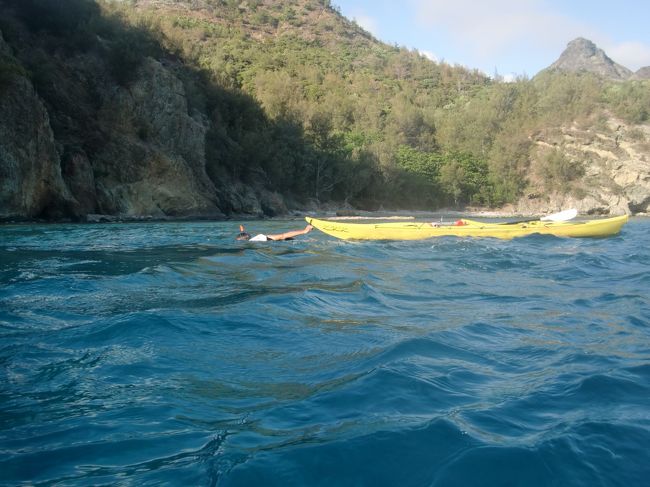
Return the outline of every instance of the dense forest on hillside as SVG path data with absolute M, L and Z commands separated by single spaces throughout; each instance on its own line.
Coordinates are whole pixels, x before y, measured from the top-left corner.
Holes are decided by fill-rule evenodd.
M 104 64 L 116 84 L 128 87 L 142 62 L 149 56 L 162 62 L 182 80 L 189 100 L 189 110 L 206 118 L 210 127 L 206 135 L 206 171 L 212 180 L 239 180 L 268 188 L 300 200 L 347 202 L 362 207 L 394 206 L 429 209 L 449 205 L 474 204 L 496 206 L 515 200 L 533 183 L 549 191 L 573 191 L 572 181 L 583 175 L 583 161 L 570 159 L 552 148 L 542 153 L 533 143 L 538 133 L 564 125 L 604 126 L 611 115 L 633 124 L 646 122 L 650 115 L 650 85 L 648 81 L 610 82 L 592 75 L 543 72 L 533 78 L 506 83 L 460 66 L 432 62 L 415 50 L 383 44 L 340 14 L 328 0 L 294 0 L 283 2 L 267 0 L 124 0 L 25 0 L 8 2 L 15 15 L 2 18 L 0 28 L 7 42 L 19 51 L 21 45 L 30 45 L 30 55 L 21 57 L 20 66 L 0 57 L 0 91 L 4 80 L 21 70 L 32 80 L 37 91 L 52 109 L 70 115 L 53 121 L 53 130 L 67 140 L 76 140 L 92 158 L 95 140 L 92 129 L 92 100 L 63 100 L 51 86 L 74 76 L 66 67 L 66 60 L 91 53 Z M 139 136 L 146 141 L 150 126 L 137 127 Z

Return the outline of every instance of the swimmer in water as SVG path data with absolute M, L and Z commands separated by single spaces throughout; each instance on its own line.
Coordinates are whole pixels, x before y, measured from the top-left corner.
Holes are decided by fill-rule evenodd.
M 284 233 L 278 234 L 258 234 L 253 237 L 248 233 L 245 230 L 243 225 L 240 225 L 240 233 L 237 235 L 236 240 L 243 240 L 255 242 L 260 241 L 277 241 L 288 240 L 292 239 L 297 236 L 306 234 L 310 232 L 313 228 L 313 226 L 308 224 L 304 229 L 300 230 L 289 231 Z

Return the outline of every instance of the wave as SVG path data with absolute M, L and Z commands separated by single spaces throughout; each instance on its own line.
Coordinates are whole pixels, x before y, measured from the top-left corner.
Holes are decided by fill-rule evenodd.
M 229 222 L 109 225 L 3 227 L 0 302 L 0 484 L 383 485 L 642 485 L 649 475 L 646 448 L 650 441 L 647 407 L 650 394 L 650 304 L 645 287 L 650 273 L 649 222 L 634 220 L 619 238 L 592 240 L 533 237 L 510 241 L 445 238 L 424 242 L 342 242 L 312 232 L 307 238 L 257 245 L 233 241 L 236 224 Z M 290 222 L 255 222 L 261 232 L 278 233 Z

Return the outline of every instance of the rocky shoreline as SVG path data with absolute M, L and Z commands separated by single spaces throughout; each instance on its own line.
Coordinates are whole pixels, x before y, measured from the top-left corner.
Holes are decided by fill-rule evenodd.
M 518 211 L 511 207 L 497 209 L 472 207 L 464 209 L 457 209 L 447 208 L 435 210 L 410 210 L 402 209 L 358 210 L 347 207 L 328 206 L 318 209 L 302 209 L 290 210 L 285 213 L 272 216 L 258 214 L 206 215 L 163 216 L 157 215 L 144 215 L 140 216 L 124 215 L 88 214 L 81 218 L 74 219 L 68 218 L 55 219 L 23 218 L 6 219 L 0 220 L 0 225 L 33 224 L 62 224 L 66 223 L 83 224 L 140 223 L 212 221 L 243 221 L 266 220 L 301 220 L 308 216 L 330 219 L 343 220 L 406 220 L 474 218 L 499 219 L 506 218 L 535 218 L 544 216 L 556 211 L 536 212 Z M 650 213 L 641 212 L 630 215 L 637 217 L 650 217 Z M 610 216 L 615 215 L 594 215 L 579 213 L 579 217 Z

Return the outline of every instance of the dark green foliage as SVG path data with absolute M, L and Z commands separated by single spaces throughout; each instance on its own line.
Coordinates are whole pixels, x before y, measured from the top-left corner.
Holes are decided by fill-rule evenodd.
M 640 123 L 647 122 L 650 118 L 650 80 L 643 80 L 609 85 L 604 94 L 604 99 L 613 109 L 616 115 L 632 123 Z
M 396 155 L 397 161 L 400 167 L 409 172 L 420 177 L 428 183 L 434 186 L 438 183 L 440 176 L 440 168 L 446 163 L 444 156 L 440 154 L 424 152 L 414 149 L 408 145 L 404 145 L 399 147 Z
M 542 174 L 544 178 L 547 190 L 554 190 L 566 193 L 571 189 L 572 182 L 584 175 L 584 166 L 578 161 L 569 159 L 565 154 L 557 149 L 553 149 L 543 158 L 542 167 Z
M 488 205 L 492 204 L 490 198 L 493 191 L 492 186 L 489 180 L 489 169 L 487 161 L 470 153 L 457 152 L 453 152 L 446 155 L 446 160 L 441 170 L 441 183 L 446 192 L 454 201 L 455 205 L 468 203 Z M 451 181 L 446 180 L 451 176 Z
M 472 203 L 483 204 L 489 204 L 489 197 L 491 185 L 489 181 L 489 169 L 486 161 L 469 153 L 457 151 L 441 152 L 424 152 L 412 149 L 408 146 L 403 146 L 398 150 L 397 159 L 399 164 L 409 175 L 410 183 L 417 186 L 424 194 L 427 202 L 432 205 L 452 204 L 456 206 Z
M 112 74 L 116 81 L 121 85 L 126 85 L 135 78 L 137 70 L 143 59 L 142 55 L 139 52 L 132 49 L 132 45 L 128 38 L 116 40 L 111 47 L 108 54 L 108 60 Z
M 15 0 L 7 3 L 14 9 L 18 17 L 33 31 L 45 31 L 56 36 L 72 35 L 92 17 L 99 14 L 99 7 L 93 0 Z

